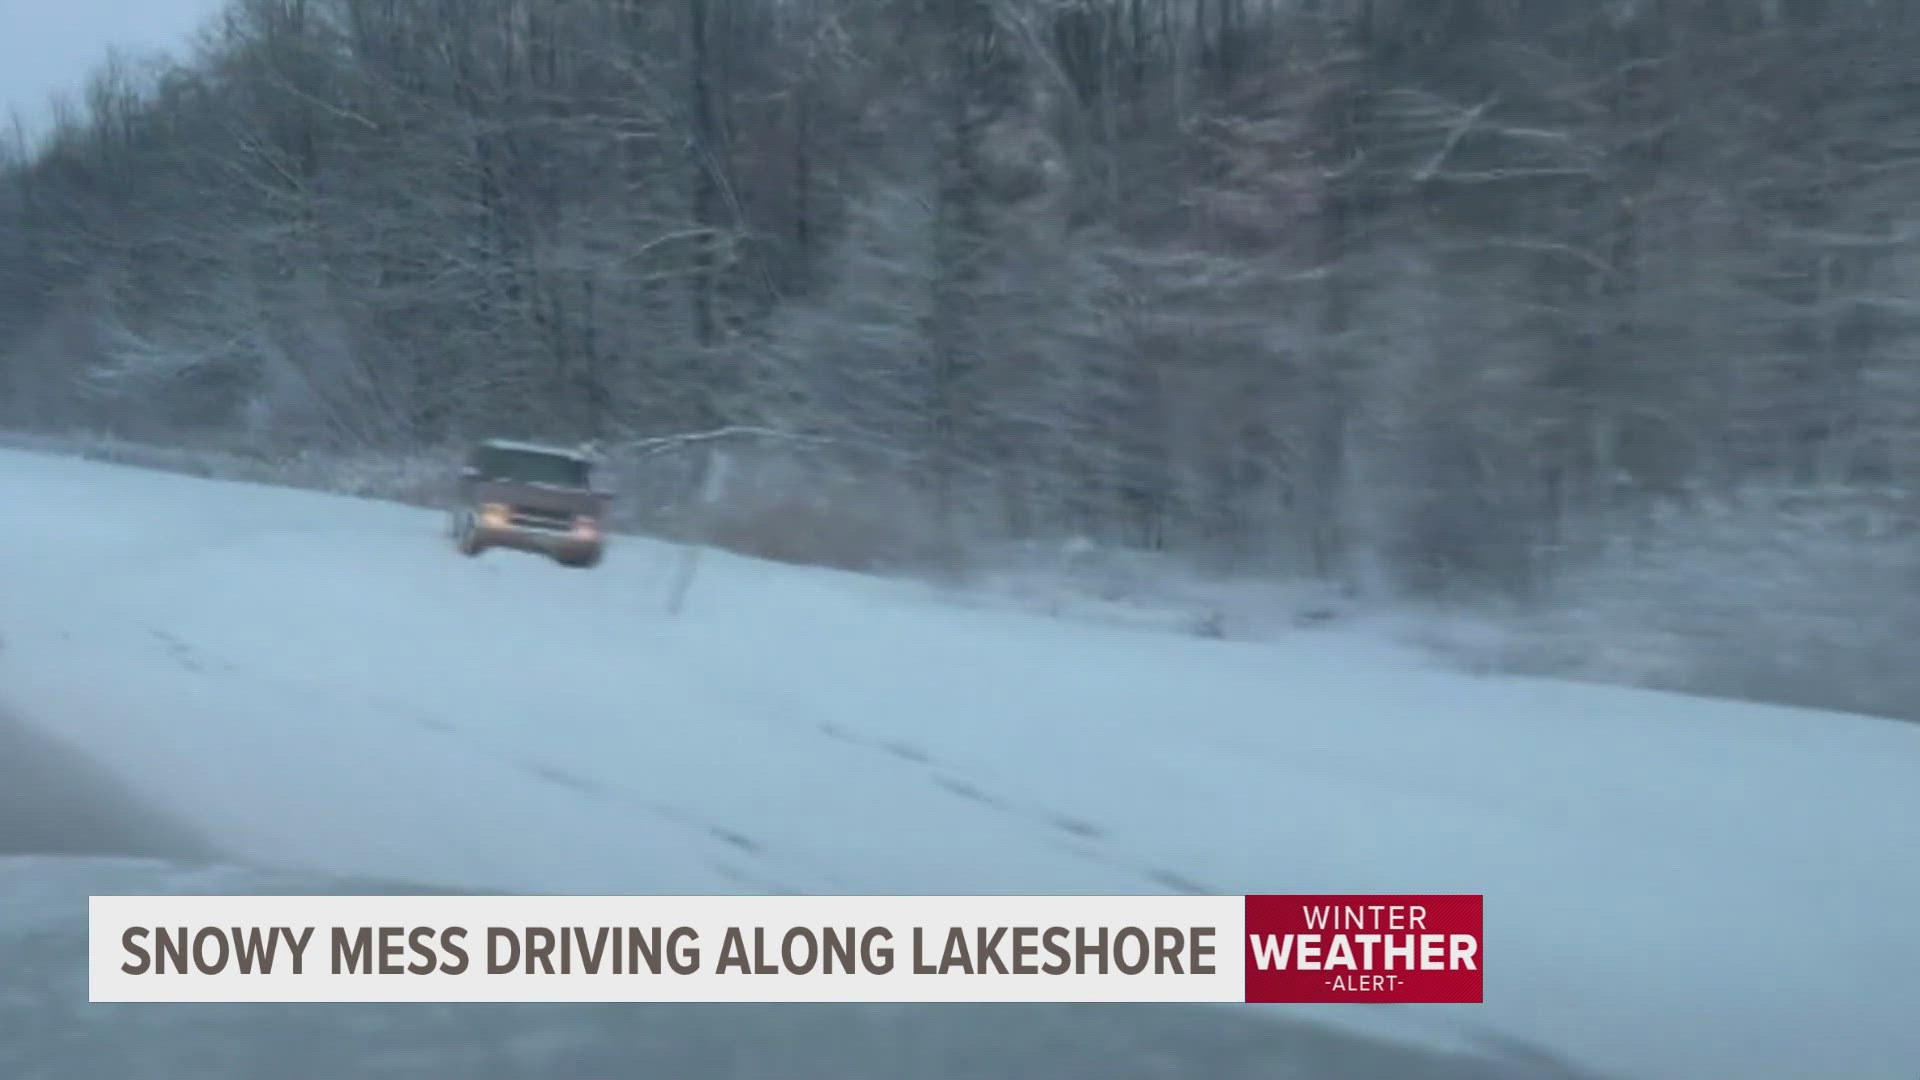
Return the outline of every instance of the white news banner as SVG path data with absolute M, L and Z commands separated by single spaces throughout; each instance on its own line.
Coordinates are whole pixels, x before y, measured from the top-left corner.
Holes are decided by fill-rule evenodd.
M 97 1002 L 1232 1002 L 1245 1001 L 1246 907 L 1242 896 L 1045 897 L 437 896 L 97 896 L 90 898 L 90 999 Z

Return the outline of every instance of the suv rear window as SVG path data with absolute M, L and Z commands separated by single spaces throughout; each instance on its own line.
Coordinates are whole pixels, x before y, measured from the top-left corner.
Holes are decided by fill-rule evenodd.
M 545 454 L 534 451 L 496 447 L 482 447 L 473 454 L 472 465 L 483 478 L 577 488 L 589 487 L 590 465 L 583 460 L 560 454 Z

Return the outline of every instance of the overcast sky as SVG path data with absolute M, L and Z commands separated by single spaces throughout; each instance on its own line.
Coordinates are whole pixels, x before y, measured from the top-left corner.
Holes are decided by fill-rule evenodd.
M 87 77 L 112 46 L 143 54 L 154 51 L 177 53 L 189 45 L 193 36 L 223 5 L 222 0 L 0 0 L 0 111 L 0 119 L 11 125 L 7 112 L 16 112 L 35 132 L 47 121 L 50 100 L 56 93 L 79 95 Z

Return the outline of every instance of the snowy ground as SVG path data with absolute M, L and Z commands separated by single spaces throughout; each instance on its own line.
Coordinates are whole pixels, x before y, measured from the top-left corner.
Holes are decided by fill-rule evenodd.
M 665 615 L 672 550 L 629 540 L 592 573 L 501 552 L 472 562 L 451 553 L 438 516 L 413 508 L 0 452 L 0 485 L 14 510 L 0 544 L 0 697 L 241 857 L 291 869 L 545 892 L 1094 892 L 1463 891 L 1487 893 L 1487 1004 L 1323 1012 L 1345 1020 L 1520 1039 L 1622 1076 L 1910 1078 L 1920 1054 L 1920 940 L 1910 913 L 1920 909 L 1920 726 L 1598 687 L 1448 674 L 1360 636 L 1307 632 L 1276 644 L 1235 644 L 940 604 L 911 585 L 706 554 L 683 615 Z

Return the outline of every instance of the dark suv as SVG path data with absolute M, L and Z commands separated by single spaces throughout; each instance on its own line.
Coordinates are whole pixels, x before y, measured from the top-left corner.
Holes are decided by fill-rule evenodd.
M 592 567 L 602 559 L 606 542 L 601 516 L 610 496 L 596 487 L 595 463 L 588 455 L 574 450 L 503 440 L 489 440 L 473 449 L 459 478 L 457 504 L 453 511 L 452 530 L 459 551 L 473 557 L 494 546 L 544 554 L 569 567 Z

